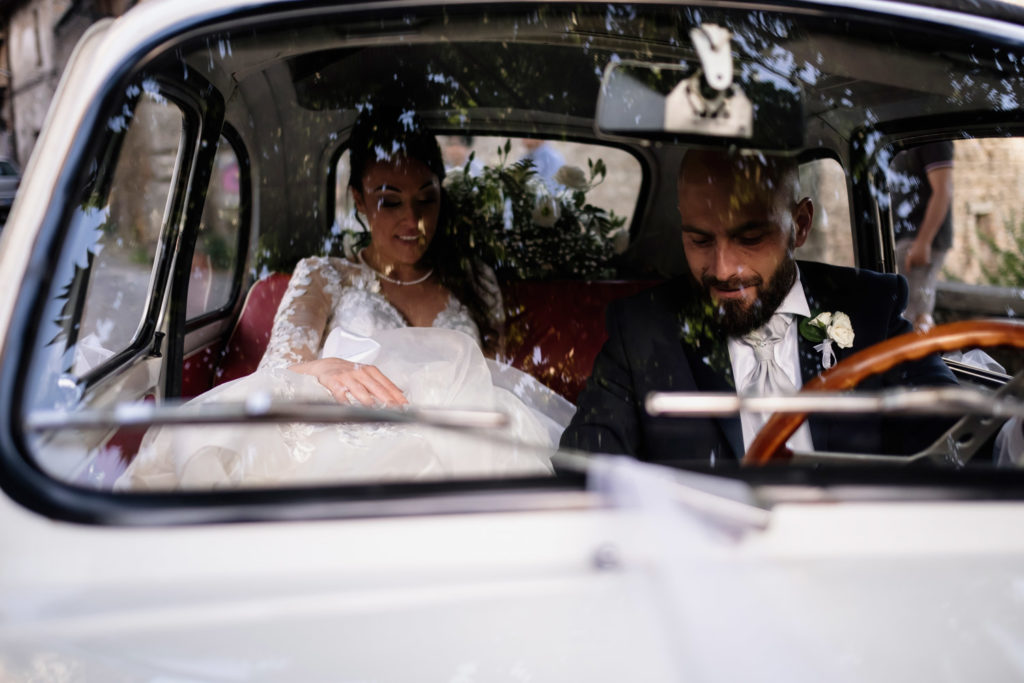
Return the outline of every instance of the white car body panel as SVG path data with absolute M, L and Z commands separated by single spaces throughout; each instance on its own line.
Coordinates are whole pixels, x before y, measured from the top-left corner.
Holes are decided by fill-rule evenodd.
M 196 528 L 102 528 L 47 521 L 6 501 L 0 507 L 4 560 L 0 566 L 0 669 L 10 680 L 71 674 L 71 680 L 408 680 L 411 672 L 423 680 L 779 680 L 1018 680 L 1023 673 L 1024 509 L 1014 503 L 809 503 L 776 505 L 767 529 L 733 537 L 685 512 L 670 524 L 636 511 L 603 509 L 364 520 L 213 525 Z M 669 534 L 696 543 L 668 550 L 649 541 Z

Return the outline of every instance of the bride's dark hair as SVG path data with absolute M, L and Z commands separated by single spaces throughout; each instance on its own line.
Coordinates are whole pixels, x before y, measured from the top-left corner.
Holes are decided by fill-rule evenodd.
M 442 185 L 439 217 L 435 234 L 423 258 L 424 262 L 434 267 L 442 284 L 467 308 L 480 331 L 485 351 L 494 351 L 500 336 L 494 325 L 489 304 L 483 299 L 490 290 L 487 280 L 487 266 L 472 256 L 472 251 L 465 238 L 455 230 L 452 218 L 453 206 L 443 186 L 445 170 L 440 147 L 434 133 L 426 127 L 414 110 L 368 104 L 363 107 L 353 126 L 349 139 L 350 166 L 349 187 L 362 192 L 362 180 L 368 166 L 376 161 L 392 161 L 399 158 L 414 159 L 426 165 Z

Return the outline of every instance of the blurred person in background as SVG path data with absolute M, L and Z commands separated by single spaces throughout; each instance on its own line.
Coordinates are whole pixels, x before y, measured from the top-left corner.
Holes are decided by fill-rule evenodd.
M 538 176 L 542 179 L 550 192 L 555 193 L 561 189 L 561 185 L 554 180 L 555 173 L 565 164 L 564 157 L 546 141 L 541 139 L 524 138 L 522 142 L 527 151 L 520 160 L 531 160 Z
M 933 313 L 935 307 L 936 281 L 952 242 L 953 146 L 951 140 L 916 146 L 900 152 L 893 161 L 893 174 L 890 186 L 895 239 L 897 269 L 909 280 L 910 298 L 904 315 L 918 331 L 926 331 L 935 325 Z

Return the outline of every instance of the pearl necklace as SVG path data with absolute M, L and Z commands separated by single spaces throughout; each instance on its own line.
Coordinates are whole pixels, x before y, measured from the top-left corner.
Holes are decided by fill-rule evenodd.
M 422 283 L 428 279 L 433 275 L 434 269 L 432 268 L 424 275 L 416 279 L 408 281 L 404 281 L 390 277 L 379 271 L 367 263 L 364 258 L 364 254 L 365 248 L 357 253 L 357 260 L 364 266 L 371 270 L 376 276 L 385 281 L 400 286 L 410 286 Z

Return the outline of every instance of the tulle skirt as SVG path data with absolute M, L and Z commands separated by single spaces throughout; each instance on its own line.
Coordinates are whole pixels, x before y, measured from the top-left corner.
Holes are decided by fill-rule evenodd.
M 359 362 L 372 362 L 404 392 L 411 406 L 501 411 L 508 416 L 507 426 L 482 434 L 411 424 L 316 424 L 306 423 L 165 427 L 151 429 L 144 438 L 138 454 L 115 485 L 115 489 L 152 490 L 315 484 L 355 481 L 382 481 L 539 475 L 551 472 L 550 457 L 575 407 L 526 373 L 484 358 L 473 338 L 459 331 L 434 328 L 403 328 L 383 331 L 365 339 L 357 355 Z M 260 371 L 218 387 L 190 401 L 189 405 L 262 400 L 336 403 L 331 394 L 312 377 L 283 369 Z M 341 351 L 324 354 L 344 357 Z

